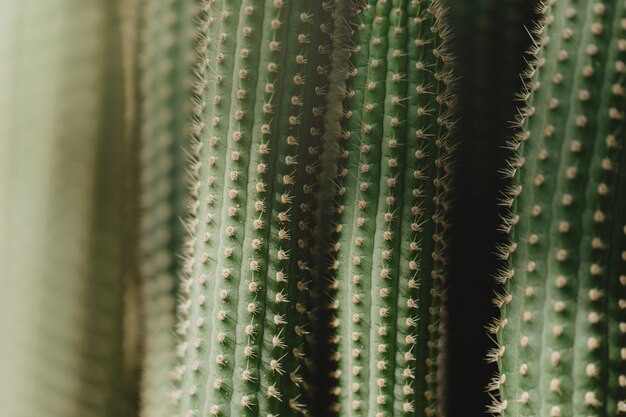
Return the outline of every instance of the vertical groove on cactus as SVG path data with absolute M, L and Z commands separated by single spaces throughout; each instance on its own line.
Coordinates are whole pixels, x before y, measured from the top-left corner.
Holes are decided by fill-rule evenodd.
M 178 274 L 182 267 L 180 253 L 184 253 L 183 244 L 185 237 L 183 221 L 188 211 L 188 188 L 185 174 L 188 122 L 197 107 L 190 106 L 190 90 L 188 84 L 191 69 L 188 60 L 192 46 L 190 24 L 193 20 L 189 10 L 189 2 L 182 1 L 165 3 L 143 2 L 141 11 L 145 11 L 142 37 L 143 53 L 141 68 L 143 78 L 142 97 L 144 103 L 142 119 L 141 170 L 141 204 L 142 208 L 141 227 L 141 270 L 145 350 L 142 379 L 141 414 L 147 417 L 170 417 L 174 410 L 168 395 L 171 388 L 171 375 L 176 359 L 175 317 Z
M 605 381 L 607 390 L 606 399 L 606 406 L 608 410 L 616 410 L 620 413 L 626 411 L 626 397 L 625 393 L 626 381 L 626 283 L 626 210 L 622 209 L 621 213 L 616 212 L 615 226 L 610 229 L 610 240 L 607 245 L 609 249 L 608 258 L 607 276 L 613 278 L 606 286 L 607 305 L 606 312 L 606 321 L 611 320 L 607 325 L 607 336 L 604 342 L 608 348 L 608 357 L 606 377 Z M 621 151 L 617 175 L 619 175 L 616 190 L 623 190 L 626 186 L 626 152 L 618 147 Z M 617 192 L 616 197 L 615 207 L 620 208 L 626 207 L 626 192 Z M 612 72 L 611 82 L 623 80 L 623 75 L 617 72 Z M 623 97 L 615 96 L 616 102 L 624 106 Z
M 296 143 L 287 141 L 289 130 L 298 124 L 298 115 L 291 112 L 288 93 L 304 81 L 294 69 L 296 42 L 287 42 L 289 31 L 293 31 L 299 19 L 298 4 L 278 2 L 274 4 L 268 3 L 268 16 L 272 19 L 263 43 L 270 45 L 265 56 L 261 54 L 261 60 L 282 69 L 280 73 L 275 70 L 262 77 L 268 84 L 259 83 L 256 88 L 265 90 L 263 108 L 257 108 L 255 114 L 264 114 L 258 121 L 267 123 L 277 140 L 267 145 L 272 146 L 272 155 L 267 157 L 267 172 L 273 176 L 265 175 L 270 191 L 266 199 L 268 231 L 263 238 L 266 249 L 262 261 L 266 265 L 266 272 L 261 275 L 265 281 L 265 317 L 260 326 L 262 330 L 260 352 L 268 352 L 267 359 L 260 364 L 260 383 L 256 391 L 259 407 L 259 415 L 271 414 L 273 410 L 278 410 L 278 414 L 284 414 L 291 404 L 297 411 L 304 411 L 299 402 L 298 390 L 290 390 L 288 384 L 282 383 L 283 376 L 291 376 L 296 384 L 302 379 L 295 372 L 298 358 L 294 356 L 292 349 L 301 344 L 302 337 L 287 327 L 287 305 L 292 302 L 291 295 L 287 292 L 288 280 L 297 278 L 288 274 L 291 252 L 288 246 L 291 237 L 288 229 L 294 212 L 291 193 L 295 179 L 293 173 Z M 283 339 L 284 349 L 276 348 L 272 342 L 273 338 Z
M 330 29 L 328 22 L 330 15 L 325 3 L 315 0 L 310 0 L 299 15 L 301 22 L 295 26 L 300 28 L 299 39 L 300 46 L 296 61 L 301 69 L 299 73 L 306 82 L 290 94 L 291 104 L 299 115 L 297 129 L 287 137 L 288 143 L 293 140 L 298 144 L 296 163 L 294 194 L 293 201 L 295 205 L 291 220 L 291 254 L 296 260 L 290 264 L 289 275 L 299 279 L 288 280 L 292 306 L 288 311 L 287 325 L 289 332 L 305 332 L 306 342 L 304 346 L 297 345 L 298 356 L 304 354 L 303 381 L 289 379 L 293 384 L 302 383 L 308 398 L 310 413 L 315 413 L 315 408 L 320 406 L 320 393 L 313 378 L 320 363 L 313 361 L 319 337 L 313 330 L 314 307 L 311 302 L 312 294 L 315 290 L 314 277 L 314 229 L 316 225 L 316 193 L 320 164 L 321 140 L 324 124 L 325 96 L 328 92 L 328 72 L 330 68 Z
M 502 202 L 513 208 L 506 225 L 511 234 L 511 244 L 499 249 L 500 257 L 510 260 L 510 268 L 502 271 L 498 279 L 505 284 L 506 293 L 497 297 L 496 302 L 502 308 L 502 317 L 488 329 L 497 336 L 500 344 L 490 355 L 490 360 L 499 361 L 500 371 L 487 388 L 500 391 L 502 396 L 489 407 L 490 412 L 518 416 L 537 414 L 555 417 L 570 415 L 611 415 L 618 413 L 626 392 L 612 381 L 621 378 L 613 370 L 622 371 L 621 363 L 612 358 L 623 344 L 618 337 L 614 346 L 609 346 L 613 325 L 618 327 L 625 316 L 610 305 L 620 301 L 613 298 L 612 290 L 619 279 L 619 261 L 609 255 L 620 239 L 613 232 L 623 221 L 617 205 L 619 185 L 617 170 L 623 159 L 623 114 L 624 4 L 620 1 L 578 3 L 556 0 L 542 6 L 542 23 L 535 31 L 537 46 L 532 52 L 537 58 L 526 74 L 528 90 L 521 97 L 526 103 L 517 122 L 520 131 L 510 145 L 518 154 L 511 162 L 508 174 L 516 180 Z
M 353 76 L 346 106 L 348 129 L 345 166 L 349 174 L 341 181 L 339 215 L 340 232 L 337 241 L 336 271 L 337 293 L 333 306 L 336 310 L 338 378 L 338 409 L 344 415 L 432 415 L 443 412 L 438 397 L 437 370 L 442 283 L 445 265 L 445 240 L 450 145 L 449 132 L 452 126 L 449 110 L 454 101 L 448 87 L 451 81 L 450 60 L 444 45 L 450 34 L 444 22 L 442 5 L 436 1 L 399 1 L 366 4 L 359 14 L 361 20 L 354 36 Z
M 275 73 L 272 83 L 274 90 L 267 96 L 273 99 L 271 116 L 276 119 L 273 124 L 276 138 L 273 142 L 273 192 L 270 200 L 269 223 L 276 226 L 271 229 L 268 238 L 266 301 L 267 308 L 262 350 L 272 352 L 261 376 L 260 399 L 268 402 L 259 411 L 264 415 L 277 410 L 279 415 L 302 414 L 307 410 L 303 396 L 306 348 L 305 337 L 310 331 L 307 320 L 309 306 L 307 286 L 311 277 L 309 272 L 311 255 L 305 241 L 310 239 L 310 226 L 303 219 L 309 219 L 316 176 L 315 167 L 319 144 L 310 131 L 311 127 L 320 130 L 324 108 L 304 98 L 308 90 L 309 100 L 315 86 L 327 84 L 325 79 L 308 81 L 308 67 L 317 62 L 314 54 L 320 54 L 311 47 L 311 41 L 321 29 L 319 20 L 323 15 L 320 9 L 313 13 L 311 2 L 302 1 L 289 3 L 274 3 L 283 15 L 283 19 L 277 21 L 275 13 L 271 24 L 274 31 L 281 36 L 281 49 L 272 51 L 274 56 L 269 61 L 283 70 Z M 309 156 L 312 166 L 304 157 L 312 145 L 316 145 Z M 272 39 L 278 38 L 274 33 Z
M 334 222 L 337 209 L 337 180 L 344 172 L 339 170 L 339 162 L 343 155 L 339 141 L 345 134 L 344 125 L 345 110 L 343 103 L 347 95 L 346 82 L 350 76 L 351 34 L 355 21 L 356 3 L 351 0 L 322 1 L 322 8 L 328 12 L 328 20 L 323 25 L 323 32 L 328 34 L 329 43 L 317 46 L 330 56 L 327 68 L 327 82 L 324 95 L 324 107 L 320 162 L 316 192 L 315 227 L 312 234 L 313 240 L 313 275 L 311 295 L 315 311 L 311 316 L 311 327 L 314 333 L 311 349 L 314 353 L 312 358 L 318 368 L 313 373 L 314 380 L 325 389 L 327 384 L 331 383 L 334 367 L 328 351 L 334 340 L 334 327 L 336 323 L 332 318 L 333 303 L 331 294 L 336 289 L 337 281 L 332 279 L 331 272 L 337 265 L 332 260 L 332 253 L 337 248 L 333 244 L 333 238 L 341 226 Z M 332 393 L 327 400 L 315 405 L 318 413 L 328 413 L 334 405 L 334 397 Z M 327 398 L 326 392 L 317 394 Z

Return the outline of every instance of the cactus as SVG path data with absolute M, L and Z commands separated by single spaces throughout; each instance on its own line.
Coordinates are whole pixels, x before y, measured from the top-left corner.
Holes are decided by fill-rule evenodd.
M 499 346 L 489 353 L 489 360 L 497 361 L 500 369 L 487 388 L 498 393 L 488 411 L 508 416 L 538 415 L 555 417 L 575 415 L 610 416 L 626 411 L 624 322 L 625 262 L 624 168 L 625 160 L 623 131 L 626 11 L 624 1 L 585 2 L 552 0 L 541 7 L 542 21 L 533 32 L 536 38 L 533 66 L 526 71 L 527 89 L 519 96 L 525 103 L 517 123 L 519 131 L 509 145 L 515 156 L 511 158 L 507 175 L 514 180 L 501 202 L 511 208 L 511 215 L 503 226 L 510 233 L 511 243 L 499 248 L 498 253 L 509 264 L 497 277 L 506 290 L 493 301 L 501 308 L 501 316 L 488 329 L 497 336 Z
M 122 276 L 126 255 L 122 250 L 122 179 L 125 168 L 120 157 L 125 151 L 122 111 L 123 107 L 120 43 L 116 1 L 53 0 L 49 2 L 3 2 L 0 20 L 0 47 L 3 63 L 0 73 L 0 160 L 0 191 L 2 195 L 0 227 L 0 301 L 2 342 L 0 346 L 0 414 L 6 416 L 120 416 L 124 411 L 122 396 Z
M 353 72 L 345 107 L 347 121 L 342 143 L 344 155 L 341 164 L 335 259 L 332 287 L 337 290 L 332 306 L 335 310 L 337 385 L 332 392 L 338 397 L 334 409 L 344 415 L 390 416 L 403 415 L 429 416 L 442 413 L 442 403 L 438 401 L 438 364 L 443 282 L 446 268 L 445 249 L 446 212 L 448 208 L 451 145 L 449 136 L 452 126 L 450 109 L 454 101 L 451 92 L 451 60 L 446 49 L 450 34 L 443 18 L 443 8 L 438 1 L 410 1 L 397 0 L 389 2 L 370 1 L 359 12 L 359 22 L 354 34 Z
M 190 95 L 191 121 L 189 143 L 192 203 L 187 228 L 189 235 L 187 245 L 192 251 L 185 262 L 180 290 L 182 298 L 178 306 L 181 317 L 176 329 L 181 337 L 177 350 L 181 362 L 175 370 L 176 387 L 172 394 L 180 415 L 305 415 L 305 364 L 312 254 L 309 249 L 315 205 L 314 197 L 324 109 L 323 99 L 328 83 L 326 76 L 329 49 L 322 43 L 327 15 L 320 2 L 272 0 L 267 2 L 222 0 L 193 2 L 194 42 L 189 84 L 193 88 Z
M 172 402 L 166 399 L 172 387 L 170 375 L 176 363 L 175 347 L 176 341 L 175 333 L 178 274 L 182 267 L 182 255 L 190 250 L 182 247 L 186 236 L 184 225 L 189 201 L 186 169 L 188 120 L 193 117 L 192 96 L 188 83 L 192 70 L 187 59 L 193 47 L 192 40 L 193 2 L 145 2 L 139 5 L 146 15 L 141 42 L 143 53 L 141 65 L 143 114 L 142 119 L 141 174 L 141 207 L 141 271 L 145 354 L 143 358 L 141 412 L 144 417 L 169 417 L 175 413 Z

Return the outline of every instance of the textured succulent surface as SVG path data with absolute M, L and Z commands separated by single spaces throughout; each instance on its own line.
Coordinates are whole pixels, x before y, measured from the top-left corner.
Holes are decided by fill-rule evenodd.
M 509 260 L 509 267 L 498 276 L 507 291 L 494 300 L 501 308 L 502 316 L 488 329 L 498 337 L 499 347 L 490 353 L 490 360 L 498 361 L 500 370 L 488 388 L 500 392 L 501 398 L 494 401 L 489 411 L 509 416 L 608 416 L 626 412 L 626 379 L 624 372 L 626 317 L 624 313 L 625 276 L 624 181 L 624 102 L 623 95 L 626 49 L 626 14 L 624 1 L 589 2 L 552 0 L 541 7 L 542 21 L 534 32 L 537 44 L 532 52 L 536 59 L 526 74 L 527 90 L 520 97 L 525 103 L 518 121 L 520 132 L 509 145 L 515 153 L 507 173 L 514 180 L 502 203 L 512 207 L 512 214 L 505 224 L 512 242 L 499 250 L 501 257 Z
M 451 117 L 449 110 L 452 105 L 450 63 L 445 44 L 451 35 L 443 20 L 443 8 L 438 1 L 412 1 L 397 0 L 388 2 L 370 1 L 359 9 L 353 37 L 351 78 L 348 83 L 348 99 L 344 101 L 345 121 L 341 144 L 343 153 L 340 161 L 335 258 L 331 288 L 336 291 L 333 303 L 337 369 L 335 373 L 338 385 L 332 390 L 337 399 L 334 409 L 344 415 L 390 416 L 395 415 L 434 415 L 442 412 L 438 400 L 438 365 L 442 291 L 446 265 L 444 232 L 447 226 L 448 193 Z
M 142 116 L 141 173 L 141 270 L 145 355 L 143 359 L 141 407 L 142 415 L 149 417 L 171 417 L 175 412 L 172 402 L 167 399 L 171 388 L 171 373 L 176 364 L 175 348 L 176 344 L 175 330 L 178 275 L 182 267 L 182 257 L 190 248 L 182 248 L 185 237 L 184 220 L 187 216 L 189 200 L 186 167 L 188 158 L 186 151 L 189 141 L 188 122 L 193 116 L 192 93 L 189 83 L 193 68 L 188 62 L 194 47 L 193 41 L 194 1 L 165 2 L 143 1 L 140 5 L 143 17 L 143 32 L 141 36 L 142 56 L 141 68 L 143 112 Z
M 194 3 L 194 44 L 191 76 L 188 82 L 193 87 L 190 104 L 193 122 L 189 125 L 192 185 L 191 217 L 188 222 L 190 255 L 185 264 L 179 307 L 181 318 L 176 330 L 181 337 L 177 350 L 181 361 L 175 372 L 177 388 L 172 393 L 180 416 L 203 415 L 300 415 L 306 413 L 304 376 L 311 255 L 310 244 L 325 98 L 328 85 L 326 74 L 329 50 L 324 42 L 328 13 L 321 2 L 272 0 L 264 2 L 224 0 Z
M 122 309 L 121 190 L 123 133 L 119 25 L 115 1 L 52 0 L 43 3 L 34 1 L 3 2 L 0 14 L 0 49 L 3 63 L 0 67 L 0 188 L 2 202 L 0 206 L 0 334 L 0 414 L 4 416 L 122 416 Z

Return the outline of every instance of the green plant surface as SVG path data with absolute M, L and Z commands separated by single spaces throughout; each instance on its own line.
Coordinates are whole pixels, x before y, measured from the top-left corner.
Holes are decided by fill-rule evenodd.
M 441 337 L 443 282 L 445 278 L 445 237 L 451 146 L 449 135 L 453 124 L 450 109 L 453 105 L 451 63 L 445 45 L 450 37 L 442 5 L 436 1 L 395 1 L 386 2 L 370 1 L 359 10 L 357 27 L 353 34 L 352 77 L 349 82 L 348 98 L 345 102 L 346 128 L 341 144 L 345 157 L 341 161 L 338 215 L 333 283 L 336 293 L 332 306 L 335 311 L 337 378 L 335 411 L 342 415 L 390 416 L 395 415 L 441 416 L 443 407 L 438 379 Z
M 324 108 L 323 99 L 328 83 L 325 76 L 329 50 L 321 42 L 328 13 L 319 2 L 274 0 L 266 2 L 224 0 L 197 3 L 194 56 L 192 66 L 193 102 L 196 106 L 190 127 L 192 218 L 188 221 L 189 245 L 194 251 L 185 261 L 179 308 L 181 319 L 177 326 L 179 365 L 175 371 L 177 386 L 173 393 L 179 416 L 208 415 L 212 416 L 301 415 L 306 413 L 305 359 L 307 352 L 310 268 L 311 259 L 310 244 Z
M 13 417 L 50 416 L 121 416 L 126 411 L 122 399 L 122 272 L 123 268 L 121 208 L 123 167 L 120 155 L 124 146 L 122 76 L 117 2 L 62 0 L 2 2 L 0 14 L 0 86 L 0 190 L 2 203 L 0 207 L 0 334 L 0 415 Z
M 512 213 L 505 226 L 510 230 L 511 243 L 499 249 L 500 257 L 509 260 L 509 267 L 498 276 L 507 291 L 495 299 L 503 315 L 488 330 L 497 336 L 499 346 L 490 353 L 489 360 L 498 361 L 500 370 L 488 388 L 501 394 L 489 408 L 490 412 L 510 416 L 609 416 L 623 412 L 626 395 L 623 373 L 623 287 L 624 262 L 618 254 L 623 252 L 623 174 L 619 171 L 624 163 L 623 138 L 624 33 L 626 12 L 622 1 L 586 2 L 552 0 L 541 7 L 542 21 L 533 32 L 536 38 L 533 66 L 524 74 L 528 80 L 518 123 L 520 131 L 509 146 L 518 154 L 511 162 L 508 173 L 515 181 L 502 203 L 511 206 Z
M 168 398 L 172 384 L 171 375 L 176 363 L 176 340 L 175 331 L 178 282 L 184 256 L 189 255 L 190 247 L 183 247 L 186 236 L 184 221 L 194 208 L 191 204 L 186 170 L 190 144 L 189 121 L 202 111 L 200 97 L 194 94 L 194 86 L 190 82 L 194 69 L 189 62 L 194 46 L 194 13 L 197 7 L 193 1 L 164 2 L 144 1 L 138 6 L 144 16 L 140 43 L 142 52 L 140 74 L 142 82 L 141 149 L 141 230 L 140 234 L 142 309 L 145 352 L 143 359 L 141 386 L 141 415 L 148 417 L 170 417 L 175 414 L 174 403 Z

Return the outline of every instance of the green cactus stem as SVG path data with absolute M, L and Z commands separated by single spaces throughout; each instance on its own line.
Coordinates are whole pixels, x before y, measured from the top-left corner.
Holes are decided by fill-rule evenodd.
M 192 209 L 188 224 L 190 255 L 184 265 L 177 331 L 181 337 L 178 347 L 179 365 L 175 370 L 176 388 L 172 393 L 179 416 L 285 416 L 306 414 L 306 365 L 311 257 L 310 246 L 324 110 L 323 100 L 329 86 L 326 75 L 329 50 L 322 42 L 328 13 L 320 2 L 275 0 L 267 2 L 220 0 L 194 2 L 195 42 L 189 85 L 193 86 L 190 134 Z
M 335 310 L 337 385 L 332 392 L 338 397 L 334 410 L 345 416 L 441 415 L 443 407 L 438 396 L 438 371 L 442 294 L 446 263 L 444 251 L 451 147 L 449 135 L 452 127 L 451 60 L 445 48 L 450 35 L 443 16 L 444 11 L 440 2 L 395 0 L 388 2 L 369 1 L 358 13 L 359 23 L 355 30 L 348 98 L 344 104 L 346 121 L 342 144 L 344 156 L 341 162 L 338 215 L 333 283 L 336 295 L 332 306 Z
M 533 66 L 526 72 L 527 88 L 521 97 L 525 103 L 518 121 L 519 132 L 509 146 L 516 152 L 507 173 L 514 181 L 502 202 L 513 210 L 504 227 L 510 231 L 511 243 L 499 249 L 500 256 L 510 265 L 498 277 L 506 292 L 495 298 L 503 313 L 488 330 L 497 336 L 499 346 L 490 353 L 489 360 L 497 361 L 500 369 L 488 388 L 500 393 L 500 399 L 495 399 L 488 411 L 508 416 L 609 416 L 625 412 L 626 382 L 624 362 L 626 321 L 624 310 L 624 192 L 624 106 L 623 94 L 626 51 L 626 9 L 623 1 L 573 1 L 551 0 L 541 7 L 542 21 L 533 32 L 536 38 Z
M 119 416 L 124 414 L 122 386 L 122 280 L 124 255 L 122 251 L 122 154 L 124 144 L 121 48 L 117 1 L 54 0 L 47 2 L 5 2 L 0 13 L 0 49 L 3 61 L 0 71 L 0 192 L 2 196 L 0 207 L 0 332 L 3 338 L 0 347 L 0 415 L 16 417 Z
M 175 412 L 172 401 L 167 400 L 172 383 L 170 376 L 176 364 L 176 339 L 175 334 L 178 275 L 182 267 L 182 256 L 191 252 L 189 247 L 183 248 L 186 234 L 183 222 L 190 208 L 186 167 L 189 138 L 189 121 L 200 106 L 192 101 L 198 98 L 189 84 L 189 79 L 194 68 L 188 64 L 193 48 L 194 1 L 169 2 L 144 1 L 140 5 L 144 22 L 141 35 L 142 57 L 140 72 L 142 77 L 141 96 L 143 104 L 141 135 L 141 223 L 140 242 L 143 331 L 145 348 L 141 385 L 141 414 L 146 417 L 171 417 Z

